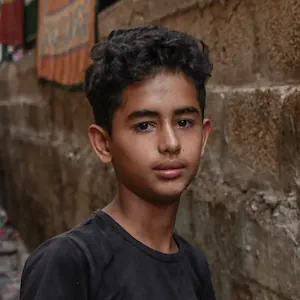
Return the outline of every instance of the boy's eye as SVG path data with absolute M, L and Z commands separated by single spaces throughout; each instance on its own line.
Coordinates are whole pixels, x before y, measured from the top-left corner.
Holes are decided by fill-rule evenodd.
M 192 127 L 194 123 L 193 120 L 181 119 L 183 120 L 179 120 L 177 123 L 180 128 L 183 128 Z
M 135 126 L 136 131 L 142 132 L 146 132 L 152 130 L 154 126 L 152 123 L 147 122 L 143 122 L 138 124 Z

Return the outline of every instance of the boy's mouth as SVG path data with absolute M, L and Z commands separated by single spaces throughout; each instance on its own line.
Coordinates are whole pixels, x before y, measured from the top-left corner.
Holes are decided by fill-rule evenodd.
M 161 178 L 166 179 L 175 179 L 179 177 L 180 177 L 186 166 L 181 162 L 177 160 L 173 160 L 171 161 L 167 161 L 159 164 L 154 167 L 153 169 L 157 175 Z

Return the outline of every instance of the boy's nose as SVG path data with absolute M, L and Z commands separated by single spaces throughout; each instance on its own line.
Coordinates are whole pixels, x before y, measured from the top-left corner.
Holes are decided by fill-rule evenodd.
M 159 143 L 159 152 L 164 153 L 168 152 L 172 154 L 179 153 L 181 149 L 181 144 L 175 131 L 171 126 L 166 126 L 166 128 L 162 131 Z

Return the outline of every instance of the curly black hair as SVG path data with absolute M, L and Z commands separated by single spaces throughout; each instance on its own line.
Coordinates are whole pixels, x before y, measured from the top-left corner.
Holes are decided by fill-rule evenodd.
M 167 29 L 167 28 L 150 25 L 129 29 L 112 31 L 107 38 L 96 44 L 91 51 L 91 58 L 93 62 L 86 71 L 85 86 L 86 95 L 93 110 L 96 124 L 102 127 L 111 134 L 112 130 L 112 121 L 114 113 L 121 103 L 122 99 L 122 92 L 130 85 L 142 80 L 163 70 L 179 72 L 183 72 L 195 85 L 198 92 L 198 97 L 203 116 L 206 103 L 206 96 L 205 85 L 208 79 L 211 75 L 212 65 L 209 59 L 209 51 L 207 46 L 202 41 L 194 39 L 193 37 L 182 32 Z

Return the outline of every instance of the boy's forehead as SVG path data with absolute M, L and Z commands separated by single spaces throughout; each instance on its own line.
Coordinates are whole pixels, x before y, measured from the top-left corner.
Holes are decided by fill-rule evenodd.
M 124 91 L 122 99 L 122 104 L 120 108 L 124 112 L 128 111 L 145 109 L 158 110 L 174 110 L 178 107 L 189 106 L 199 106 L 197 91 L 195 87 L 186 77 L 179 73 L 160 73 L 155 76 L 133 85 L 131 85 Z

